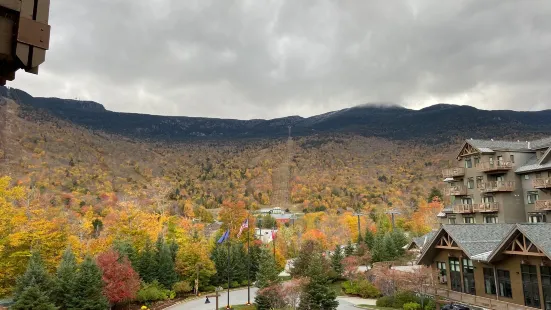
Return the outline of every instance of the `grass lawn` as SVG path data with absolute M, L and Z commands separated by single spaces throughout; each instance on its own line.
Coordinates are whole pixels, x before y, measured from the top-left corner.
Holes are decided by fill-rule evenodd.
M 233 305 L 231 309 L 242 310 L 255 310 L 255 306 L 253 305 L 248 306 L 246 305 Z M 227 309 L 225 308 L 227 307 L 221 307 L 218 309 L 223 310 Z
M 371 305 L 367 305 L 359 304 L 361 305 L 357 305 L 357 307 L 364 308 L 364 309 L 381 310 L 397 310 L 398 308 L 380 307 Z

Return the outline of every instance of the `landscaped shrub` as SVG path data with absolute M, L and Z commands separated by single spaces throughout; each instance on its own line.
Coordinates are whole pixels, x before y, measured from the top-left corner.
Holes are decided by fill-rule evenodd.
M 351 282 L 347 281 L 342 283 L 341 286 L 346 294 L 355 295 L 359 296 L 363 298 L 376 298 L 382 295 L 380 292 L 373 284 L 366 280 L 356 280 Z
M 241 286 L 247 286 L 248 284 L 248 280 L 245 280 L 241 281 Z
M 236 288 L 240 286 L 239 282 L 237 281 L 231 281 L 231 288 Z
M 419 303 L 419 299 L 413 292 L 407 291 L 401 291 L 403 292 L 398 292 L 394 294 L 394 298 L 393 307 L 396 308 L 402 308 L 404 304 L 409 303 Z
M 384 296 L 377 299 L 376 304 L 376 306 L 381 307 L 393 307 L 394 301 L 394 297 L 392 296 Z
M 141 302 L 147 302 L 163 300 L 169 299 L 172 291 L 164 289 L 157 281 L 155 281 L 149 284 L 144 284 L 142 288 L 138 291 L 137 296 L 137 300 Z
M 200 289 L 203 292 L 214 292 L 216 288 L 214 287 L 216 286 L 208 285 Z
M 180 296 L 184 295 L 193 291 L 193 289 L 189 282 L 185 281 L 181 281 L 176 283 L 173 285 L 173 291 L 179 296 Z
M 255 298 L 255 302 L 257 310 L 263 310 L 280 309 L 286 307 L 285 296 L 282 290 L 281 285 L 277 284 L 272 286 L 259 290 Z
M 404 303 L 403 308 L 405 310 L 422 310 L 421 305 L 415 302 L 410 302 L 405 304 Z
M 428 301 L 425 306 L 424 310 L 436 310 L 436 305 L 434 301 L 434 299 L 433 301 L 432 299 Z

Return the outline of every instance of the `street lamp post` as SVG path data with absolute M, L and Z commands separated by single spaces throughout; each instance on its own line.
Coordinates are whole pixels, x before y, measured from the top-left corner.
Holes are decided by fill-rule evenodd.
M 364 214 L 357 212 L 353 215 L 357 216 L 358 233 L 358 237 L 357 241 L 359 244 L 362 240 L 361 233 L 361 231 L 360 216 Z

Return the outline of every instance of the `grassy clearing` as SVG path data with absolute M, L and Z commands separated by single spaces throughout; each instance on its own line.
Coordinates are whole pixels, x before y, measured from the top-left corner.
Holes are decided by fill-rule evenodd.
M 361 305 L 357 305 L 357 307 L 364 308 L 364 309 L 379 310 L 399 310 L 398 308 L 380 307 L 371 305 L 359 304 Z
M 232 308 L 230 309 L 241 310 L 255 310 L 255 306 L 253 305 L 248 305 L 250 306 L 244 305 L 235 305 L 230 307 Z M 221 310 L 225 310 L 227 308 L 225 307 L 226 306 L 218 308 Z

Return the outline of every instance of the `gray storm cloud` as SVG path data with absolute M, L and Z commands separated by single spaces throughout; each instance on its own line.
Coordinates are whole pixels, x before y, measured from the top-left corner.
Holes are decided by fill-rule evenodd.
M 486 109 L 538 110 L 551 108 L 551 2 L 530 0 L 442 1 L 433 0 L 387 1 L 304 1 L 110 0 L 55 0 L 51 5 L 52 44 L 39 77 L 20 73 L 12 86 L 24 89 L 34 95 L 89 99 L 103 103 L 109 110 L 157 114 L 241 118 L 271 118 L 290 115 L 308 116 L 371 102 L 392 102 L 413 108 L 419 108 L 440 102 L 471 105 Z

